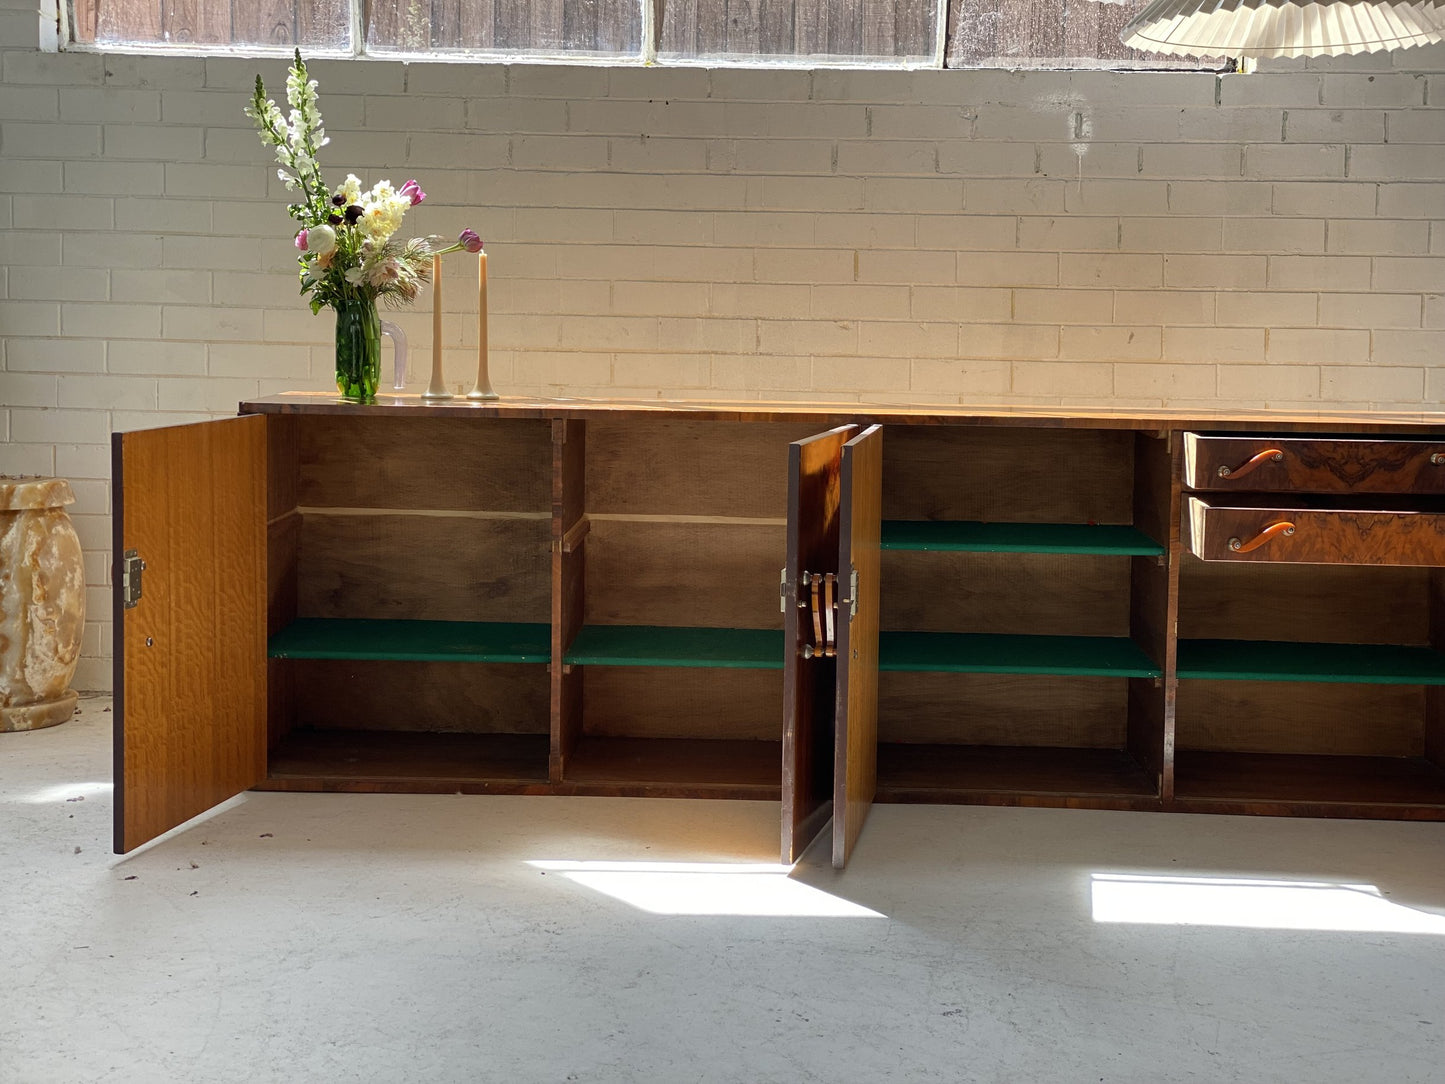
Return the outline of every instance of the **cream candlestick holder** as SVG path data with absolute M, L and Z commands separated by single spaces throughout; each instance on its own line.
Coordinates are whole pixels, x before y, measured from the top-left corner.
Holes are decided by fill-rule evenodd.
M 454 397 L 446 388 L 443 371 L 442 348 L 442 284 L 440 255 L 432 255 L 433 306 L 432 337 L 432 369 L 429 386 L 423 394 L 423 400 L 446 400 Z
M 475 387 L 466 395 L 469 400 L 495 400 L 500 398 L 491 386 L 488 369 L 488 277 L 486 252 L 483 250 L 478 253 L 479 278 L 478 289 L 478 371 Z

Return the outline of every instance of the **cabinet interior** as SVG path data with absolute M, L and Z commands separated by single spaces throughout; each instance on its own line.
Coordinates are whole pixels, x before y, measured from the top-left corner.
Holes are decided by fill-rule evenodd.
M 804 425 L 741 425 L 681 419 L 638 424 L 601 419 L 579 425 L 581 469 L 571 472 L 582 490 L 573 499 L 586 528 L 576 551 L 561 558 L 577 568 L 565 581 L 563 609 L 580 613 L 580 627 L 564 629 L 566 679 L 574 688 L 559 719 L 560 780 L 565 789 L 587 792 L 778 797 L 781 755 L 782 625 L 776 586 L 786 523 L 786 457 L 779 452 L 808 431 Z
M 550 741 L 551 503 L 551 426 L 547 421 L 503 420 L 480 428 L 455 419 L 283 415 L 270 418 L 268 558 L 272 588 L 269 612 L 271 709 L 270 784 L 301 786 L 322 778 L 421 789 L 547 782 Z
M 1439 704 L 1441 616 L 1438 600 L 1441 571 L 1425 568 L 1204 562 L 1186 553 L 1180 563 L 1179 688 L 1176 715 L 1177 794 L 1182 801 L 1243 800 L 1307 803 L 1438 804 L 1445 800 L 1445 750 Z
M 823 429 L 817 420 L 755 421 L 677 416 L 423 417 L 408 415 L 268 414 L 269 787 L 283 789 L 439 790 L 768 798 L 780 796 L 784 644 L 778 585 L 787 528 L 787 446 Z M 878 799 L 1435 817 L 1445 808 L 1445 574 L 1428 568 L 1201 562 L 1182 544 L 1181 435 L 1131 429 L 922 424 L 886 426 L 883 443 L 877 777 Z M 818 734 L 832 734 L 831 703 L 822 699 Z
M 885 434 L 879 704 L 879 796 L 901 800 L 1007 800 L 1010 795 L 1059 794 L 1128 801 L 1158 798 L 1162 745 L 1162 653 L 1151 631 L 1163 625 L 1168 593 L 1153 582 L 1165 578 L 1170 494 L 1163 441 L 1122 431 L 919 427 Z M 1136 471 L 1137 455 L 1146 459 L 1146 470 Z

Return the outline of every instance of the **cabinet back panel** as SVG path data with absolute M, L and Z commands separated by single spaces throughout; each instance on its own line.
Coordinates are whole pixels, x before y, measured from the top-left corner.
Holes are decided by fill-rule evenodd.
M 818 432 L 827 426 L 771 423 L 741 424 L 648 420 L 619 421 L 589 420 L 587 428 L 587 505 L 589 512 L 770 518 L 784 518 L 786 511 L 788 444 Z
M 268 611 L 267 634 L 272 635 L 296 618 L 298 609 L 298 572 L 302 521 L 300 515 L 292 514 L 270 522 L 267 529 L 268 585 Z
M 1122 636 L 1130 633 L 1130 565 L 1128 559 L 1114 556 L 887 551 L 882 554 L 881 593 L 882 623 L 884 629 L 906 631 Z
M 1425 692 L 1420 686 L 1408 686 L 1188 680 L 1179 682 L 1176 710 L 1176 743 L 1179 749 L 1244 752 L 1410 756 L 1423 755 Z
M 302 617 L 474 621 L 549 622 L 551 617 L 550 521 L 546 519 L 484 519 L 442 516 L 309 514 L 302 517 L 298 608 Z
M 1128 524 L 1133 519 L 1133 433 L 1102 430 L 972 428 L 967 426 L 891 427 L 886 430 L 883 483 L 885 519 L 915 519 Z
M 1186 553 L 1180 562 L 1179 637 L 1356 643 L 1429 644 L 1428 568 L 1206 562 Z
M 879 677 L 879 742 L 898 743 L 1123 748 L 1126 739 L 1127 683 L 1124 679 L 1005 675 L 883 672 Z
M 268 568 L 267 635 L 272 635 L 292 622 L 297 616 L 299 591 L 298 572 L 301 529 L 301 517 L 293 512 L 270 522 L 267 529 L 267 562 Z M 294 720 L 293 675 L 289 667 L 279 660 L 267 659 L 268 725 L 268 744 L 273 747 L 291 728 Z
M 293 660 L 296 725 L 319 728 L 460 733 L 547 733 L 549 729 L 549 684 L 546 666 L 459 663 L 334 660 Z
M 621 737 L 779 740 L 782 728 L 782 671 L 685 668 L 585 667 L 584 694 L 584 731 L 587 735 Z
M 551 423 L 547 421 L 491 420 L 481 426 L 466 419 L 432 418 L 360 418 L 321 415 L 301 418 L 297 436 L 299 470 L 298 500 L 303 507 L 443 509 L 527 512 L 545 512 L 551 508 Z
M 695 523 L 594 519 L 586 543 L 587 562 L 585 619 L 586 623 L 751 628 L 782 628 L 782 617 L 778 602 L 778 580 L 785 554 L 785 526 L 749 524 Z
M 272 521 L 294 509 L 298 503 L 299 459 L 297 430 L 301 419 L 279 415 L 267 418 L 267 520 Z

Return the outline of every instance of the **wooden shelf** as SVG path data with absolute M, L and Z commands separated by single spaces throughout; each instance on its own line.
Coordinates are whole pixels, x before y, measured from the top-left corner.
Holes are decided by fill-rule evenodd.
M 737 668 L 742 669 L 783 669 L 783 635 L 782 630 L 618 625 L 590 625 L 582 628 L 564 655 L 564 662 L 574 665 Z
M 288 733 L 269 754 L 269 776 L 260 789 L 285 790 L 505 793 L 543 792 L 547 789 L 549 741 L 547 734 L 490 734 L 297 728 Z
M 1445 685 L 1445 655 L 1429 647 L 1385 645 L 1202 639 L 1178 641 L 1178 674 L 1179 678 L 1346 683 Z
M 625 796 L 739 798 L 776 801 L 780 796 L 781 741 L 583 737 L 568 761 L 559 793 Z
M 1021 747 L 885 743 L 878 748 L 878 798 L 886 801 L 949 802 L 971 796 L 980 802 L 1009 803 L 1009 796 L 1090 797 L 1121 800 L 1102 804 L 1124 808 L 1141 808 L 1158 804 L 1157 782 L 1132 756 L 1122 750 L 1091 748 Z
M 1163 673 L 1131 639 L 1120 637 L 1100 637 L 904 632 L 893 631 L 880 633 L 880 670 L 982 673 L 1047 674 L 1073 676 L 1161 677 Z
M 1445 807 L 1445 769 L 1421 758 L 1402 757 L 1247 753 L 1179 750 L 1176 755 L 1175 796 L 1181 807 L 1198 811 L 1286 813 L 1309 816 L 1309 806 L 1334 807 L 1324 811 L 1338 816 L 1352 806 L 1367 807 L 1383 805 Z
M 296 620 L 268 639 L 268 656 L 281 659 L 332 659 L 517 663 L 548 663 L 551 656 L 550 625 L 538 623 L 509 623 L 412 620 L 362 620 L 309 618 Z
M 1059 523 L 1008 523 L 961 521 L 885 521 L 882 526 L 881 549 L 893 550 L 1007 553 L 1031 553 L 1160 556 L 1166 548 L 1133 526 Z

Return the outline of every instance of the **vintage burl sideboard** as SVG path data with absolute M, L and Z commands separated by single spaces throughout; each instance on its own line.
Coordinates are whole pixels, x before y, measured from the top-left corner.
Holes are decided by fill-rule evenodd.
M 444 792 L 782 799 L 782 858 L 790 860 L 831 823 L 834 864 L 845 862 L 874 800 L 1445 820 L 1445 415 L 1120 413 L 1057 409 L 551 400 L 429 404 L 404 396 L 359 406 L 314 393 L 244 402 L 237 418 L 115 435 L 116 851 L 126 852 L 243 790 Z

